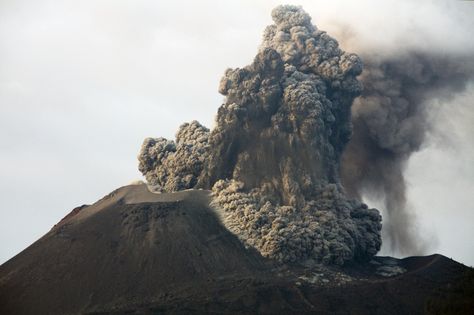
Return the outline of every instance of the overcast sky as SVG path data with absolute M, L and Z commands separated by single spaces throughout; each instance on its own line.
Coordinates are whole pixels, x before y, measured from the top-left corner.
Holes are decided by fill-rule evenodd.
M 141 177 L 137 169 L 137 154 L 144 137 L 163 136 L 172 138 L 180 123 L 196 119 L 210 127 L 222 98 L 217 92 L 218 81 L 227 67 L 241 67 L 250 63 L 256 53 L 264 27 L 271 23 L 270 11 L 280 1 L 223 1 L 83 0 L 79 1 L 17 0 L 0 0 L 0 198 L 0 264 L 14 256 L 44 234 L 74 207 L 93 202 L 115 189 Z M 432 118 L 434 128 L 422 150 L 411 158 L 407 171 L 409 200 L 419 220 L 419 229 L 431 242 L 430 252 L 438 252 L 469 265 L 474 265 L 474 84 L 461 93 L 450 104 L 434 103 Z M 359 1 L 314 1 L 298 1 L 313 18 L 313 23 L 336 37 L 350 35 L 351 41 L 340 40 L 342 48 L 356 52 L 369 49 L 395 51 L 404 47 L 420 47 L 445 51 L 456 50 L 473 51 L 474 3 L 469 1 Z

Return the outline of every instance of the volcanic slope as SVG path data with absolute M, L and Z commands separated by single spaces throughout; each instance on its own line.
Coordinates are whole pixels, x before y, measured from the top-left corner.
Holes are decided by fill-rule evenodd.
M 166 296 L 166 292 L 192 285 L 197 287 L 220 278 L 236 274 L 243 278 L 252 276 L 264 269 L 263 259 L 253 251 L 246 250 L 238 240 L 220 224 L 215 214 L 208 208 L 208 191 L 187 191 L 171 194 L 152 194 L 145 185 L 124 186 L 90 206 L 84 206 L 76 209 L 39 240 L 0 268 L 0 282 L 1 314 L 14 314 L 19 313 L 42 314 L 53 313 L 60 314 L 93 312 L 99 304 L 101 309 L 109 309 L 144 301 L 148 302 Z
M 147 185 L 133 185 L 120 188 L 92 205 L 76 208 L 42 238 L 0 267 L 0 314 L 256 314 L 306 314 L 421 314 L 427 310 L 431 312 L 453 310 L 465 310 L 472 305 L 472 270 L 443 256 L 414 257 L 402 260 L 386 257 L 375 257 L 369 262 L 352 264 L 341 267 L 320 265 L 310 261 L 297 265 L 277 265 L 265 259 L 255 250 L 245 248 L 237 238 L 221 225 L 218 216 L 209 205 L 209 191 L 195 190 L 157 194 L 149 192 Z

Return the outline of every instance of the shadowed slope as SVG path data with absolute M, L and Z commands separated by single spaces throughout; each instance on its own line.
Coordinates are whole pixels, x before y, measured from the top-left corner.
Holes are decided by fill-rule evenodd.
M 0 314 L 266 314 L 284 313 L 290 314 L 422 314 L 426 309 L 435 314 L 437 310 L 468 309 L 471 304 L 472 280 L 464 275 L 472 270 L 441 255 L 408 258 L 401 260 L 388 257 L 375 257 L 371 262 L 353 263 L 340 267 L 308 263 L 304 265 L 276 265 L 264 260 L 254 249 L 246 249 L 238 239 L 222 226 L 213 210 L 209 208 L 209 191 L 195 190 L 158 194 L 150 193 L 145 185 L 122 187 L 91 206 L 83 206 L 75 209 L 42 238 L 0 267 Z
M 221 225 L 214 214 L 208 207 L 208 191 L 186 191 L 174 194 L 154 194 L 149 192 L 145 185 L 122 187 L 91 206 L 85 207 L 63 221 L 30 247 L 0 267 L 0 314 L 33 313 L 39 314 L 54 313 L 62 314 L 92 311 L 97 305 L 106 306 L 150 302 L 174 288 L 193 284 L 194 286 L 236 273 L 243 277 L 251 275 L 262 269 L 263 261 L 258 254 L 246 250 L 237 239 Z

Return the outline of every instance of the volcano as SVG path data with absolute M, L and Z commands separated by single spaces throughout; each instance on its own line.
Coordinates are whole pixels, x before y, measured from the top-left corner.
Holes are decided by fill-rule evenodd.
M 245 247 L 237 237 L 226 229 L 215 210 L 209 206 L 210 190 L 190 190 L 174 193 L 151 193 L 145 184 L 121 187 L 93 204 L 76 208 L 39 240 L 0 267 L 0 314 L 279 314 L 421 314 L 427 311 L 459 310 L 464 311 L 472 304 L 473 270 L 441 255 L 400 259 L 377 256 L 365 263 L 355 263 L 339 267 L 312 263 L 283 265 L 263 257 L 258 251 Z
M 265 29 L 262 45 L 252 63 L 242 68 L 226 69 L 218 90 L 225 98 L 217 113 L 215 127 L 211 130 L 196 121 L 181 124 L 174 141 L 159 137 L 145 139 L 138 155 L 139 167 L 147 182 L 121 187 L 93 204 L 77 207 L 39 240 L 0 267 L 0 314 L 424 314 L 462 314 L 473 310 L 474 274 L 472 269 L 440 255 L 400 259 L 376 256 L 381 246 L 382 218 L 379 211 L 364 204 L 357 188 L 359 181 L 346 179 L 350 189 L 346 191 L 342 177 L 364 178 L 370 163 L 352 164 L 349 173 L 341 171 L 341 161 L 352 163 L 365 155 L 356 153 L 365 148 L 354 141 L 352 154 L 343 157 L 347 144 L 354 138 L 351 105 L 364 89 L 359 77 L 364 69 L 359 55 L 342 51 L 337 41 L 311 23 L 311 17 L 298 6 L 279 6 L 271 12 L 274 23 Z M 382 103 L 370 95 L 379 91 L 368 88 L 356 104 L 369 112 Z M 403 185 L 403 176 L 398 176 L 392 187 L 384 186 L 387 193 Z M 384 102 L 384 107 L 406 105 L 398 97 L 396 102 Z M 404 235 L 404 225 L 391 227 L 401 232 L 392 235 Z M 375 172 L 370 178 L 379 178 L 385 174 Z M 382 146 L 390 137 L 379 138 Z M 365 75 L 367 81 L 378 79 Z

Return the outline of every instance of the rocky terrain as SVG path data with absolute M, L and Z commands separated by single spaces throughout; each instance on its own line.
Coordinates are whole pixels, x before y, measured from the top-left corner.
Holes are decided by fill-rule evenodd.
M 150 192 L 145 184 L 122 187 L 92 205 L 76 208 L 38 241 L 0 267 L 0 314 L 266 314 L 420 314 L 424 313 L 445 314 L 449 310 L 460 310 L 459 315 L 472 307 L 473 278 L 471 269 L 440 255 L 399 259 L 376 256 L 367 262 L 356 262 L 342 266 L 329 266 L 309 260 L 299 264 L 280 264 L 262 257 L 256 250 L 248 249 L 220 223 L 218 214 L 209 205 L 210 191 L 196 190 L 158 194 Z

